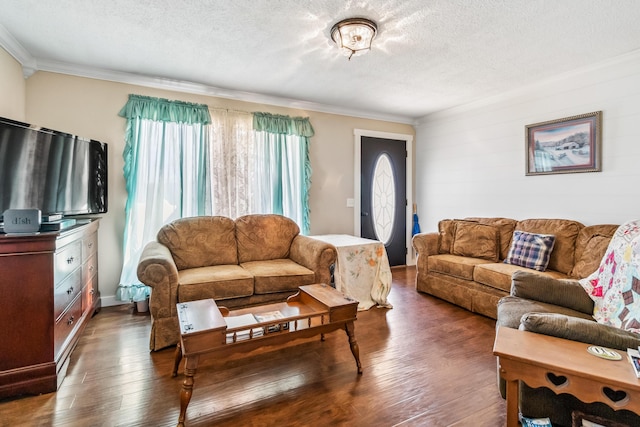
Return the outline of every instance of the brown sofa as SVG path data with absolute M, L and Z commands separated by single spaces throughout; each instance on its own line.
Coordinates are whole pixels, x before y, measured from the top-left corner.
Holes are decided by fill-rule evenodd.
M 179 219 L 161 228 L 157 236 L 157 241 L 149 243 L 144 249 L 139 262 L 137 272 L 139 280 L 152 288 L 149 304 L 152 318 L 150 349 L 157 350 L 177 343 L 179 339 L 176 303 L 211 298 L 229 308 L 234 308 L 285 300 L 289 296 L 295 293 L 300 285 L 330 282 L 330 267 L 335 261 L 337 254 L 334 246 L 299 234 L 299 228 L 295 222 L 283 216 L 270 215 L 246 215 L 235 220 L 219 216 L 197 217 Z
M 618 225 L 600 225 L 586 226 L 576 221 L 564 219 L 532 219 L 518 220 L 506 218 L 466 218 L 461 220 L 443 220 L 439 222 L 438 232 L 416 234 L 413 239 L 413 246 L 418 253 L 417 264 L 416 290 L 435 296 L 477 313 L 496 319 L 498 300 L 510 294 L 512 274 L 516 271 L 522 270 L 557 279 L 584 278 L 596 270 L 611 238 L 617 229 Z M 544 234 L 554 234 L 555 242 L 546 271 L 540 271 L 501 262 L 506 259 L 514 230 Z
M 594 303 L 577 280 L 588 276 L 597 270 L 618 225 L 601 225 L 585 226 L 576 221 L 556 219 L 529 219 L 521 221 L 504 218 L 467 218 L 463 220 L 440 220 L 438 233 L 427 233 L 414 236 L 413 244 L 418 253 L 416 286 L 418 291 L 429 293 L 473 311 L 497 319 L 496 326 L 515 328 L 624 351 L 629 347 L 634 348 L 640 345 L 640 335 L 594 322 L 593 315 Z M 640 416 L 625 410 L 615 410 L 601 403 L 585 403 L 567 394 L 556 394 L 548 387 L 532 388 L 521 382 L 519 397 L 519 410 L 525 417 L 549 417 L 554 426 L 572 426 L 572 411 L 595 415 L 628 426 L 640 425 Z M 502 263 L 509 251 L 514 230 L 556 235 L 556 239 L 547 270 L 543 272 Z M 501 394 L 505 397 L 505 384 L 498 371 L 498 381 Z

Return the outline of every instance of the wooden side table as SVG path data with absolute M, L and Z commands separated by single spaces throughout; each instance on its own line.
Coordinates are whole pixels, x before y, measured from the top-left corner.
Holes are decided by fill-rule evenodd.
M 518 427 L 519 379 L 532 388 L 547 387 L 557 394 L 564 393 L 570 394 L 586 403 L 601 402 L 616 410 L 625 409 L 640 415 L 640 380 L 635 375 L 626 355 L 621 353 L 623 359 L 616 361 L 601 359 L 587 352 L 588 344 L 510 328 L 498 327 L 493 352 L 497 356 L 501 376 L 507 381 L 507 427 Z

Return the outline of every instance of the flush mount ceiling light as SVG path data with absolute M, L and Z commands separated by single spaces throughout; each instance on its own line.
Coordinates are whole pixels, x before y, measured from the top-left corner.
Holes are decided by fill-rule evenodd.
M 331 30 L 331 37 L 340 49 L 343 55 L 347 56 L 349 60 L 354 56 L 362 55 L 368 52 L 371 48 L 371 44 L 377 33 L 377 25 L 373 21 L 363 18 L 349 18 L 336 23 Z

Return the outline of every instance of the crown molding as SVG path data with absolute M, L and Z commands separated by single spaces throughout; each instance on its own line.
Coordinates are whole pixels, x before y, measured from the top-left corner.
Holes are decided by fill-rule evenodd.
M 37 71 L 37 61 L 6 29 L 4 26 L 0 25 L 0 46 L 15 59 L 21 64 L 24 77 L 27 78 Z
M 627 64 L 637 64 L 640 68 L 640 49 L 638 49 L 600 62 L 559 74 L 553 76 L 534 83 L 511 90 L 484 97 L 480 99 L 467 103 L 431 113 L 416 119 L 413 124 L 415 126 L 421 126 L 433 119 L 444 118 L 490 106 L 503 102 L 508 102 L 523 97 L 538 93 L 549 86 L 590 74 L 596 75 L 604 70 L 619 69 Z
M 325 104 L 317 103 L 289 98 L 272 96 L 249 92 L 233 90 L 191 82 L 90 67 L 57 61 L 35 58 L 0 24 L 0 46 L 4 49 L 22 65 L 24 77 L 28 78 L 36 71 L 43 71 L 114 82 L 153 88 L 229 99 L 246 102 L 269 105 L 368 119 L 385 121 L 413 125 L 415 120 L 410 117 L 366 111 Z
M 413 118 L 402 116 L 371 112 L 311 102 L 290 98 L 272 96 L 249 92 L 228 89 L 186 81 L 163 78 L 89 67 L 49 60 L 37 60 L 38 70 L 89 78 L 167 90 L 215 97 L 260 104 L 265 104 L 283 107 L 356 117 L 361 118 L 386 121 L 407 124 L 413 124 Z

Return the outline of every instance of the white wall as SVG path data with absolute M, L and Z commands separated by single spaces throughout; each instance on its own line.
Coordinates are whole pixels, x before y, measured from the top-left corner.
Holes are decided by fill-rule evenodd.
M 416 129 L 416 198 L 422 231 L 436 231 L 439 219 L 471 216 L 500 216 L 518 219 L 533 218 L 565 218 L 578 220 L 586 225 L 605 223 L 619 224 L 627 220 L 640 218 L 640 53 L 634 53 L 592 68 L 561 76 L 540 84 L 469 105 L 433 114 L 422 119 Z M 525 176 L 525 125 L 587 113 L 602 110 L 602 172 Z

